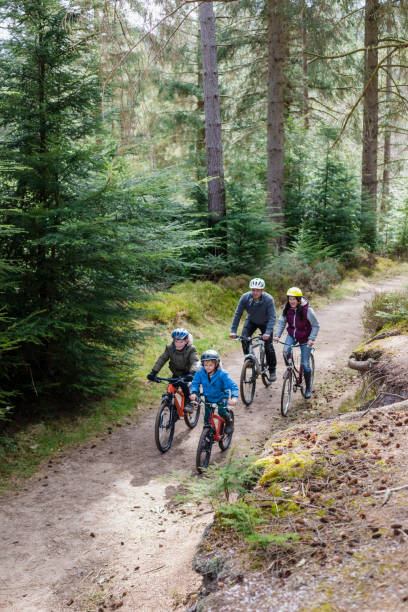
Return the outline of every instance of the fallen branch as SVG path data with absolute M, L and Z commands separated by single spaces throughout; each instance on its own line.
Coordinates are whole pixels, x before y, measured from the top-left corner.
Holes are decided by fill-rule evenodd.
M 362 361 L 358 361 L 355 359 L 350 357 L 348 361 L 348 367 L 355 370 L 365 372 L 371 369 L 375 363 L 377 363 L 376 359 L 370 358 L 369 359 Z
M 161 566 L 154 568 L 145 572 L 142 573 L 145 574 L 146 574 L 156 571 L 165 567 L 165 565 L 161 565 Z
M 408 489 L 408 484 L 399 487 L 391 488 L 386 489 L 383 501 L 384 502 L 380 505 L 382 506 L 386 505 L 386 504 L 389 500 L 392 494 L 392 493 L 400 491 L 406 489 Z M 383 491 L 378 491 L 374 493 L 374 495 L 378 495 L 383 494 Z

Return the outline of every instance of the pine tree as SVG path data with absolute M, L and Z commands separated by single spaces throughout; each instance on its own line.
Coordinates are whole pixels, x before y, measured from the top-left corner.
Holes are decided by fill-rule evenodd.
M 1 171 L 1 223 L 9 229 L 0 246 L 0 258 L 10 267 L 4 271 L 0 296 L 0 312 L 6 312 L 2 327 L 24 323 L 15 348 L 2 354 L 8 368 L 1 369 L 0 380 L 3 390 L 19 389 L 23 398 L 41 396 L 45 391 L 57 394 L 106 392 L 132 365 L 132 352 L 140 337 L 135 321 L 139 312 L 133 305 L 136 299 L 140 302 L 146 282 L 165 273 L 161 262 L 168 252 L 166 241 L 171 244 L 172 223 L 178 211 L 170 206 L 167 176 L 131 178 L 113 163 L 111 151 L 103 149 L 101 126 L 101 97 L 92 42 L 92 23 L 88 23 L 84 35 L 84 13 L 68 10 L 56 0 L 11 0 L 3 3 L 3 16 L 9 25 L 9 39 L 3 39 L 0 58 L 0 86 L 4 95 L 0 113 L 0 123 L 3 133 L 0 155 L 9 162 Z M 12 374 L 8 365 L 16 364 Z M 171 259 L 166 268 L 171 272 Z

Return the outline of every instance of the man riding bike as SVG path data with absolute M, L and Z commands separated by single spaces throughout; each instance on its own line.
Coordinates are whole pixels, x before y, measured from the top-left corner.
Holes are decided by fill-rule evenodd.
M 260 330 L 265 344 L 265 351 L 266 359 L 269 369 L 271 382 L 276 381 L 276 356 L 272 341 L 272 336 L 276 318 L 276 311 L 273 297 L 265 291 L 265 281 L 260 278 L 255 278 L 250 281 L 249 285 L 250 291 L 242 295 L 235 311 L 231 327 L 230 338 L 237 338 L 237 330 L 243 311 L 246 310 L 247 314 L 242 331 L 243 338 L 250 338 L 257 328 Z M 248 353 L 249 349 L 248 341 L 244 339 L 242 345 L 244 355 Z

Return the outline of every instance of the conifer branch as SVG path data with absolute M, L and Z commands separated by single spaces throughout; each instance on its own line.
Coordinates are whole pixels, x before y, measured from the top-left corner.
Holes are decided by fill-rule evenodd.
M 189 3 L 193 1 L 199 5 L 204 1 L 211 1 L 209 0 L 184 0 L 181 4 L 173 10 L 168 13 L 161 19 L 148 31 L 133 44 L 123 55 L 119 61 L 112 69 L 106 78 L 102 85 L 102 91 L 104 95 L 104 93 L 107 85 L 110 81 L 113 76 L 127 58 L 136 48 L 144 40 L 151 35 L 153 31 L 157 29 L 164 21 L 171 17 L 175 14 L 184 6 Z M 185 18 L 180 22 L 183 23 Z M 191 10 L 187 16 L 192 12 Z M 199 7 L 194 7 L 193 11 L 194 9 Z M 228 0 L 231 1 L 236 1 L 234 0 Z
M 330 148 L 334 148 L 340 140 L 350 119 L 354 113 L 360 102 L 364 97 L 371 82 L 378 72 L 382 64 L 384 64 L 388 58 L 394 53 L 395 49 L 393 48 L 377 65 L 370 76 L 361 94 L 357 99 L 351 110 L 347 115 L 345 121 L 344 121 L 338 136 Z
M 324 60 L 339 59 L 353 55 L 357 53 L 366 52 L 369 48 L 364 46 L 360 48 L 349 51 L 342 54 L 326 56 L 322 55 L 317 55 L 309 51 L 305 51 L 306 55 L 314 56 L 312 60 L 307 63 L 310 65 L 319 59 Z M 404 42 L 393 46 L 392 53 L 396 50 L 408 47 L 408 42 Z M 371 49 L 375 49 L 380 50 L 385 49 L 389 49 L 391 45 L 377 45 L 369 47 Z

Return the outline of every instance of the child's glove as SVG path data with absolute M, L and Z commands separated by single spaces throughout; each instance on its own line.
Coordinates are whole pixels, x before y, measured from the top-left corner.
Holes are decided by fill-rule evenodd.
M 156 380 L 157 372 L 153 370 L 147 375 L 147 379 L 150 381 L 154 382 Z

